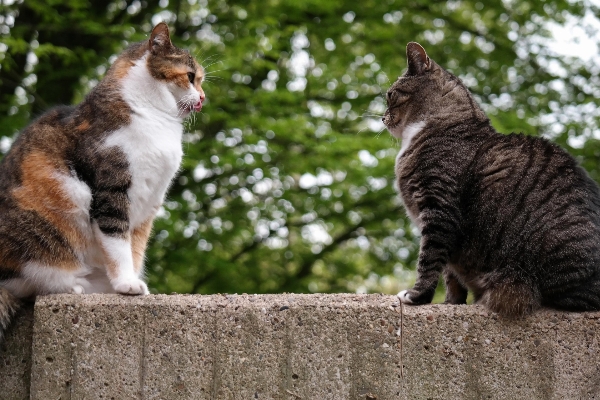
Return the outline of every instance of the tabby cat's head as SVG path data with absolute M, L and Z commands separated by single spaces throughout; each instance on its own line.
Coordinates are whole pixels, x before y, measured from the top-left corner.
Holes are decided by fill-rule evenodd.
M 458 121 L 467 118 L 487 118 L 462 82 L 457 77 L 445 70 L 428 57 L 422 46 L 415 42 L 410 42 L 407 46 L 408 69 L 390 88 L 386 93 L 388 106 L 383 118 L 383 122 L 392 135 L 398 138 L 402 138 L 402 132 L 408 127 L 427 122 L 433 119 L 444 120 L 450 123 L 454 120 Z
M 122 88 L 122 94 L 131 107 L 137 108 L 152 107 L 160 109 L 178 117 L 186 117 L 191 111 L 201 111 L 205 95 L 201 85 L 204 78 L 204 70 L 189 52 L 175 47 L 171 42 L 168 26 L 162 21 L 152 31 L 149 40 L 131 45 L 115 62 L 107 75 L 108 79 L 118 83 Z

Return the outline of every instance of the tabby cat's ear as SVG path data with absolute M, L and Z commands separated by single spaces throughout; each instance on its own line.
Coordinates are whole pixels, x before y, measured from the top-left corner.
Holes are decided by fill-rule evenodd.
M 149 45 L 152 53 L 156 53 L 161 51 L 162 49 L 166 49 L 172 46 L 170 38 L 169 29 L 166 23 L 162 22 L 154 27 L 151 33 L 149 41 Z
M 427 55 L 423 47 L 419 44 L 415 42 L 409 42 L 406 50 L 408 62 L 408 75 L 418 75 L 423 73 L 431 68 L 431 60 Z

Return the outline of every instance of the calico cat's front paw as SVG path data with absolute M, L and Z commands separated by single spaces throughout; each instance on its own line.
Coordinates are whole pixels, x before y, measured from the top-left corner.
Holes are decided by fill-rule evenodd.
M 70 291 L 71 294 L 84 294 L 89 291 L 86 289 L 89 288 L 89 282 L 87 279 L 83 278 L 75 278 L 74 282 L 72 284 Z
M 138 278 L 124 278 L 122 279 L 117 279 L 112 283 L 115 291 L 120 294 L 133 295 L 145 295 L 149 293 L 147 286 L 145 282 Z
M 408 290 L 404 290 L 398 293 L 397 296 L 401 301 L 402 303 L 407 304 L 414 305 L 425 304 L 430 303 L 433 297 L 433 293 L 426 292 L 420 293 L 413 289 Z
M 71 289 L 71 294 L 84 294 L 85 292 L 84 288 L 82 285 L 76 284 Z

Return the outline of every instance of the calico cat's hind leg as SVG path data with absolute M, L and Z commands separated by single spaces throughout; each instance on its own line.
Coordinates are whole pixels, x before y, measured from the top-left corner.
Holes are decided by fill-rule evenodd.
M 443 272 L 445 285 L 446 289 L 445 304 L 466 304 L 467 297 L 468 291 L 461 283 L 453 272 L 449 268 L 445 268 Z
M 3 286 L 20 299 L 41 294 L 54 294 L 63 293 L 82 294 L 90 292 L 90 285 L 88 281 L 84 276 L 88 272 L 83 268 L 67 269 L 45 265 L 33 262 L 30 262 L 23 266 L 19 277 L 7 280 L 3 282 Z
M 538 289 L 534 285 L 513 280 L 503 280 L 487 288 L 481 295 L 477 297 L 476 303 L 485 305 L 492 311 L 508 318 L 525 316 L 530 314 L 541 307 L 541 297 Z

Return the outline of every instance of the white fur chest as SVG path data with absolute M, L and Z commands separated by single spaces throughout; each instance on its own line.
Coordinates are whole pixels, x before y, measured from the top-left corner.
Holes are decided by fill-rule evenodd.
M 164 199 L 167 190 L 180 165 L 183 154 L 181 141 L 183 128 L 180 121 L 170 119 L 166 119 L 162 116 L 152 115 L 148 112 L 144 114 L 133 114 L 131 124 L 110 134 L 104 144 L 109 147 L 117 146 L 126 154 L 129 164 L 129 171 L 132 177 L 132 183 L 127 194 L 130 200 L 130 228 L 134 229 L 150 218 L 153 218 Z
M 408 197 L 402 193 L 400 182 L 399 180 L 402 173 L 404 159 L 402 158 L 407 149 L 409 148 L 412 141 L 423 129 L 426 124 L 425 120 L 407 125 L 401 133 L 402 141 L 401 149 L 396 157 L 396 163 L 395 167 L 396 175 L 396 188 L 404 204 L 407 214 L 414 224 L 421 230 L 422 224 L 416 204 Z
M 416 136 L 422 131 L 424 126 L 426 125 L 426 121 L 421 121 L 416 123 L 412 123 L 408 125 L 403 129 L 401 133 L 402 141 L 401 148 L 396 158 L 398 160 L 404 153 L 410 145 L 412 140 Z

